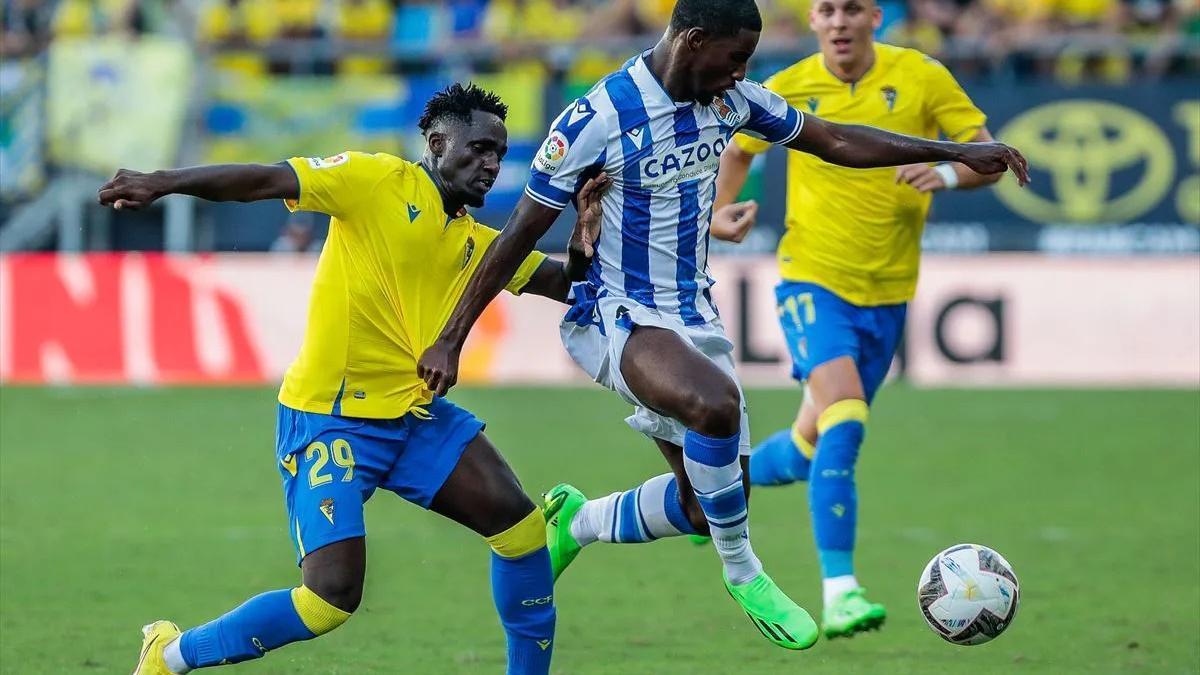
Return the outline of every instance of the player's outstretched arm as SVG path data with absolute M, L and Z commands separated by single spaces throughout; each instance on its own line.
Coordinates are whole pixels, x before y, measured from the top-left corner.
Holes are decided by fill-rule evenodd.
M 813 154 L 830 163 L 855 168 L 869 168 L 928 162 L 959 162 L 979 174 L 998 174 L 1011 169 L 1022 186 L 1029 182 L 1027 162 L 1017 150 L 1001 143 L 960 143 L 931 140 L 898 134 L 867 126 L 837 124 L 808 115 L 798 136 L 787 144 L 788 148 Z
M 907 183 L 920 192 L 926 193 L 949 189 L 969 190 L 993 184 L 999 181 L 1003 174 L 980 174 L 959 162 L 949 162 L 933 166 L 923 163 L 902 166 L 897 168 L 896 183 Z M 992 142 L 994 139 L 986 128 L 981 128 L 969 142 L 974 143 Z
M 611 181 L 603 171 L 599 176 L 589 179 L 581 189 L 576 198 L 577 220 L 568 245 L 568 259 L 565 264 L 547 257 L 541 264 L 520 292 L 537 294 L 566 304 L 572 282 L 584 281 L 594 253 L 594 246 L 599 236 L 602 217 L 601 197 L 611 185 Z
M 522 197 L 504 229 L 484 255 L 476 271 L 437 340 L 420 358 L 417 365 L 417 373 L 435 395 L 444 395 L 457 381 L 459 355 L 469 331 L 487 306 L 512 278 L 522 262 L 533 249 L 538 239 L 547 232 L 561 211 L 536 202 L 526 194 Z
M 295 170 L 283 163 L 271 165 L 249 164 L 211 165 L 143 173 L 126 169 L 119 169 L 114 177 L 98 190 L 98 200 L 101 205 L 110 205 L 117 209 L 146 207 L 159 198 L 172 194 L 190 195 L 212 201 L 232 201 L 247 202 L 271 199 L 299 199 L 299 183 Z

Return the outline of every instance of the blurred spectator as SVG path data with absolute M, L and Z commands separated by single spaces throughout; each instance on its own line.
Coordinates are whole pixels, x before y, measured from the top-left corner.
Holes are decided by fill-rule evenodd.
M 0 7 L 0 23 L 3 31 L 0 35 L 0 56 L 7 58 L 30 56 L 43 49 L 49 40 L 51 23 L 54 15 L 52 5 L 42 0 L 4 0 Z
M 341 0 L 337 3 L 334 25 L 333 35 L 340 40 L 362 44 L 376 43 L 382 45 L 391 34 L 393 26 L 393 8 L 387 0 Z M 341 57 L 337 65 L 338 73 L 353 75 L 385 73 L 389 67 L 388 59 L 377 55 L 365 54 L 346 54 Z
M 316 235 L 316 229 L 312 219 L 305 214 L 297 214 L 288 220 L 277 239 L 273 242 L 270 248 L 270 252 L 287 253 L 309 253 L 320 252 L 325 241 Z
M 253 43 L 262 43 L 272 39 L 279 35 L 279 26 L 277 18 L 269 5 L 259 0 L 207 0 L 201 8 L 197 32 L 197 37 L 200 42 L 219 46 L 243 46 Z
M 386 39 L 391 32 L 393 16 L 393 8 L 387 0 L 341 0 L 337 5 L 334 34 L 341 39 L 365 41 Z
M 269 3 L 279 23 L 279 35 L 283 38 L 315 38 L 322 36 L 323 30 L 320 19 L 323 4 L 322 0 L 274 0 Z
M 510 44 L 519 43 L 534 46 L 540 43 L 570 42 L 577 39 L 585 26 L 587 14 L 579 4 L 568 0 L 490 0 L 484 17 L 483 36 L 499 44 Z
M 59 0 L 52 22 L 53 34 L 58 37 L 84 37 L 108 34 L 118 34 L 134 37 L 145 34 L 158 34 L 183 36 L 182 19 L 177 3 L 170 0 Z M 51 2 L 42 2 L 47 6 L 53 6 Z

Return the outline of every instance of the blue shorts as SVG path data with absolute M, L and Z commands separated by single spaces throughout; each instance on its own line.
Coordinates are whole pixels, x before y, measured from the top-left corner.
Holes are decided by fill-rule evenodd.
M 907 303 L 867 307 L 852 304 L 821 286 L 812 283 L 783 281 L 776 288 L 778 315 L 793 362 L 792 377 L 803 382 L 814 368 L 840 357 L 851 356 L 855 361 L 868 403 L 872 401 L 876 392 L 886 377 L 903 334 Z
M 364 505 L 378 486 L 426 509 L 459 461 L 468 444 L 483 430 L 485 424 L 471 413 L 440 397 L 425 407 L 431 416 L 427 420 L 410 413 L 395 419 L 370 419 L 345 417 L 298 411 L 280 404 L 277 410 L 276 457 L 281 476 L 291 535 L 299 563 L 311 551 L 342 540 L 365 536 Z

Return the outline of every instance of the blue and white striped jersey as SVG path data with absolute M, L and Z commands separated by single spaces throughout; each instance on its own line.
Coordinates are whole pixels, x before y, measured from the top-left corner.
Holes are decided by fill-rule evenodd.
M 704 324 L 717 316 L 707 290 L 714 283 L 707 273 L 708 240 L 720 153 L 739 130 L 781 145 L 794 139 L 803 127 L 803 114 L 788 105 L 781 97 L 750 81 L 739 82 L 710 105 L 674 102 L 648 67 L 643 53 L 609 76 L 560 114 L 534 160 L 526 194 L 542 205 L 563 209 L 587 179 L 605 170 L 614 183 L 603 199 L 602 230 L 588 280 L 603 292 L 625 296 L 642 305 L 680 318 L 688 325 Z

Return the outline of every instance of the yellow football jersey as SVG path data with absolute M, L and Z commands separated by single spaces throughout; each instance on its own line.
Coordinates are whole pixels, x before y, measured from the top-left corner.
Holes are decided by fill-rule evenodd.
M 824 286 L 851 303 L 868 307 L 910 301 L 916 286 L 919 264 L 920 242 L 931 197 L 907 185 L 896 185 L 894 168 L 861 170 L 835 166 L 806 153 L 789 152 L 786 227 L 777 255 L 784 280 L 811 282 Z M 971 139 L 984 125 L 987 117 L 976 107 L 943 65 L 915 50 L 876 43 L 874 65 L 857 83 L 843 83 L 828 70 L 820 53 L 804 59 L 767 80 L 763 85 L 781 95 L 794 107 L 834 122 L 869 125 L 905 134 L 936 139 L 940 133 L 959 142 Z M 744 151 L 757 154 L 770 147 L 766 142 L 740 134 L 735 140 Z
M 395 418 L 432 401 L 432 395 L 416 372 L 416 360 L 436 340 L 483 256 L 499 232 L 475 221 L 470 215 L 446 216 L 439 191 L 423 167 L 390 155 L 347 152 L 328 158 L 293 158 L 288 162 L 299 178 L 300 198 L 286 203 L 289 209 L 321 212 L 332 216 L 329 232 L 317 266 L 310 297 L 306 332 L 299 355 L 287 370 L 278 401 L 300 411 L 368 418 Z M 517 294 L 546 256 L 534 251 L 523 263 L 506 289 Z

